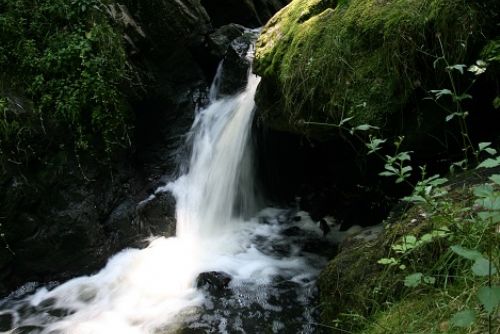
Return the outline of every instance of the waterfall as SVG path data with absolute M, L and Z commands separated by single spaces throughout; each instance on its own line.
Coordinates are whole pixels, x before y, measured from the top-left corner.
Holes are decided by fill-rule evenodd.
M 101 271 L 91 276 L 78 277 L 56 286 L 39 288 L 34 294 L 26 294 L 22 289 L 0 303 L 0 314 L 10 314 L 15 327 L 5 333 L 78 334 L 106 334 L 110 333 L 131 334 L 170 333 L 190 315 L 212 313 L 213 317 L 204 317 L 197 326 L 214 326 L 207 322 L 218 321 L 219 333 L 228 333 L 224 326 L 231 322 L 235 325 L 229 332 L 240 331 L 245 320 L 239 313 L 257 304 L 263 311 L 250 312 L 256 317 L 269 317 L 250 321 L 249 327 L 269 321 L 276 330 L 285 329 L 283 322 L 295 322 L 302 333 L 311 333 L 308 323 L 312 314 L 307 305 L 310 298 L 310 289 L 318 272 L 317 266 L 325 263 L 316 256 L 305 257 L 291 239 L 284 237 L 284 230 L 291 227 L 285 224 L 283 218 L 289 217 L 283 210 L 266 209 L 250 220 L 249 208 L 255 208 L 255 186 L 252 171 L 252 156 L 249 140 L 254 108 L 254 96 L 260 78 L 249 73 L 247 87 L 234 96 L 213 99 L 208 107 L 198 112 L 189 135 L 192 151 L 187 172 L 176 180 L 157 191 L 171 191 L 177 199 L 177 236 L 169 238 L 157 237 L 144 249 L 127 249 L 112 257 Z M 212 299 L 205 290 L 196 288 L 196 277 L 202 272 L 225 272 L 231 279 L 230 292 L 225 297 L 233 309 L 230 320 L 225 305 L 213 308 L 219 297 Z M 289 298 L 290 284 L 294 287 L 297 298 L 292 307 L 297 307 L 304 314 L 302 319 L 292 312 L 292 320 L 277 321 L 285 314 L 282 306 L 270 304 L 282 293 Z M 301 228 L 305 227 L 319 235 L 306 213 L 299 213 L 298 220 L 288 220 L 293 224 L 300 219 Z M 282 288 L 271 286 L 277 278 Z M 216 86 L 212 91 L 212 99 L 218 94 Z M 249 333 L 262 331 L 250 329 Z
M 252 162 L 250 158 L 245 159 L 254 106 L 254 95 L 260 79 L 250 73 L 246 89 L 238 95 L 218 100 L 197 115 L 192 128 L 193 138 L 193 146 L 188 173 L 166 188 L 172 190 L 177 200 L 177 237 L 191 237 L 200 238 L 223 233 L 227 230 L 233 216 L 237 194 L 245 194 L 244 202 L 253 202 L 253 179 L 244 176 L 240 171 L 248 171 Z

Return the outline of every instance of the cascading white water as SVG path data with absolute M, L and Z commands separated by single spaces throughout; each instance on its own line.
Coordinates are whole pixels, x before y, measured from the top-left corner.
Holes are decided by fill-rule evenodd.
M 196 278 L 201 272 L 214 271 L 224 272 L 232 276 L 231 287 L 235 289 L 244 286 L 247 290 L 253 287 L 259 292 L 258 284 L 269 284 L 278 274 L 280 279 L 301 284 L 309 284 L 318 271 L 292 248 L 292 256 L 273 256 L 260 250 L 254 241 L 260 238 L 279 243 L 281 239 L 278 235 L 284 228 L 276 219 L 274 223 L 259 224 L 258 219 L 247 221 L 234 215 L 235 206 L 252 207 L 247 204 L 236 203 L 237 198 L 243 202 L 251 203 L 254 198 L 254 186 L 250 171 L 252 162 L 247 150 L 254 106 L 254 95 L 260 79 L 249 73 L 248 84 L 245 90 L 234 96 L 213 101 L 208 107 L 197 114 L 191 131 L 192 151 L 188 172 L 176 181 L 157 191 L 172 191 L 177 199 L 177 236 L 170 238 L 156 238 L 146 249 L 128 249 L 114 256 L 100 272 L 94 275 L 75 278 L 51 290 L 43 288 L 19 301 L 0 303 L 0 313 L 12 313 L 17 327 L 35 326 L 33 333 L 107 334 L 112 333 L 128 334 L 165 333 L 179 320 L 179 315 L 202 305 L 206 299 L 203 291 L 196 289 Z M 260 214 L 266 217 L 277 216 L 281 211 L 269 209 Z M 55 310 L 65 316 L 53 316 L 47 313 L 46 309 Z M 265 301 L 263 305 L 276 311 L 281 309 Z M 307 215 L 303 214 L 303 228 L 307 221 Z M 15 328 L 6 333 L 16 333 Z M 276 324 L 277 328 L 282 328 L 282 324 Z M 26 312 L 31 308 L 38 311 Z
M 258 77 L 250 74 L 247 88 L 237 96 L 216 101 L 198 114 L 193 126 L 194 137 L 193 148 L 189 172 L 167 187 L 175 194 L 177 201 L 177 236 L 181 238 L 206 238 L 230 231 L 229 225 L 233 217 L 233 210 L 239 186 L 251 201 L 252 193 L 248 193 L 245 189 L 251 189 L 251 185 L 242 184 L 240 174 L 242 162 L 251 163 L 248 159 L 242 159 L 245 153 L 254 106 L 253 97 L 259 81 Z

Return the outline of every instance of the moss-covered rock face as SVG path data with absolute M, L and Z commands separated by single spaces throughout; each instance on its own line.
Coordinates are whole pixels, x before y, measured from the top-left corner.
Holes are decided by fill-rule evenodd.
M 362 0 L 337 1 L 333 0 L 295 0 L 273 17 L 264 29 L 257 43 L 255 71 L 264 78 L 259 92 L 258 101 L 263 110 L 263 117 L 272 127 L 300 132 L 307 132 L 299 120 L 338 123 L 341 118 L 354 117 L 353 124 L 369 123 L 380 126 L 387 124 L 391 116 L 405 109 L 410 102 L 417 106 L 428 90 L 444 88 L 448 85 L 443 63 L 434 63 L 439 57 L 445 56 L 449 64 L 470 64 L 479 57 L 478 43 L 484 45 L 484 31 L 490 32 L 483 23 L 492 21 L 481 16 L 490 11 L 473 8 L 469 2 L 450 0 L 398 0 L 392 1 Z
M 402 292 L 404 273 L 395 266 L 391 267 L 386 267 L 376 262 L 390 254 L 391 246 L 400 241 L 403 236 L 408 235 L 418 236 L 428 232 L 434 227 L 423 218 L 423 212 L 421 208 L 414 208 L 404 216 L 393 220 L 393 224 L 387 224 L 381 233 L 366 234 L 366 232 L 354 235 L 343 242 L 339 253 L 327 266 L 321 274 L 318 282 L 320 291 L 322 314 L 322 320 L 326 325 L 336 327 L 342 330 L 355 330 L 362 328 L 364 324 L 361 319 L 368 316 L 385 301 L 398 299 Z M 420 250 L 418 256 L 425 256 L 436 246 Z M 390 281 L 387 277 L 391 277 Z
M 477 319 L 472 327 L 464 329 L 464 333 L 487 333 L 488 317 L 477 300 L 477 291 L 489 282 L 495 286 L 500 282 L 500 275 L 493 270 L 490 276 L 474 272 L 471 261 L 458 255 L 454 248 L 472 249 L 492 261 L 492 267 L 498 267 L 500 258 L 497 245 L 499 239 L 497 222 L 482 220 L 481 216 L 486 213 L 493 216 L 498 215 L 497 208 L 481 204 L 481 189 L 492 187 L 490 175 L 498 175 L 500 167 L 493 169 L 480 169 L 452 177 L 441 186 L 429 190 L 434 195 L 417 204 L 405 202 L 395 208 L 384 224 L 383 230 L 377 236 L 357 234 L 343 241 L 337 256 L 331 260 L 320 276 L 319 283 L 323 323 L 340 332 L 363 333 L 462 333 L 458 328 L 452 328 L 452 319 L 455 314 L 465 309 L 475 309 Z M 493 316 L 491 324 L 492 333 L 499 332 L 500 318 Z

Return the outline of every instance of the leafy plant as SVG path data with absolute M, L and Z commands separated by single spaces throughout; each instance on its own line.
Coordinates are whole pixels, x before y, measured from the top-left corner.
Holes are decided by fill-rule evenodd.
M 51 155 L 62 150 L 71 155 L 95 157 L 98 161 L 109 160 L 113 153 L 129 145 L 129 111 L 125 104 L 121 86 L 127 79 L 127 63 L 120 30 L 113 26 L 104 9 L 104 4 L 98 0 L 59 0 L 51 1 L 45 0 L 34 2 L 26 0 L 0 0 L 0 39 L 3 43 L 0 47 L 0 149 L 2 153 L 0 160 L 1 168 L 7 168 L 13 164 L 26 164 L 33 160 L 44 161 Z

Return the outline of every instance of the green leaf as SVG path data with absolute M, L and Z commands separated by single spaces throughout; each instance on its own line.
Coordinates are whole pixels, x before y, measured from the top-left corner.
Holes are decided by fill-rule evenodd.
M 408 235 L 404 237 L 403 242 L 408 245 L 412 245 L 414 246 L 416 244 L 417 240 L 417 238 L 413 235 Z
M 423 243 L 428 243 L 432 241 L 434 236 L 430 233 L 425 233 L 427 234 L 422 235 L 420 239 L 420 242 Z
M 381 139 L 370 136 L 370 142 L 365 144 L 370 150 L 369 150 L 367 154 L 369 154 L 373 153 L 378 150 L 381 149 L 380 145 L 386 142 L 386 140 Z
M 394 265 L 399 263 L 399 261 L 392 257 L 390 258 L 383 258 L 377 261 L 378 264 L 387 265 Z
M 453 114 L 449 114 L 448 117 L 447 115 L 445 119 L 447 123 L 448 122 L 451 121 L 456 115 L 457 117 L 457 113 L 451 113 Z
M 486 67 L 485 65 L 481 65 L 477 64 L 479 65 L 473 65 L 468 68 L 468 71 L 474 73 L 476 76 L 481 74 L 485 72 L 486 71 Z
M 407 174 L 413 170 L 414 169 L 410 166 L 405 166 L 407 167 L 402 168 L 401 172 L 403 173 L 401 174 Z
M 485 276 L 489 276 L 490 272 L 490 265 L 491 267 L 491 274 L 495 274 L 497 271 L 494 265 L 488 260 L 483 257 L 476 259 L 475 262 L 472 267 L 472 272 L 473 270 L 474 275 L 483 277 Z
M 438 178 L 434 179 L 428 182 L 431 185 L 435 187 L 446 183 L 447 181 L 448 183 L 448 179 L 446 178 Z
M 485 148 L 490 146 L 491 144 L 491 142 L 482 142 L 478 144 L 479 151 L 483 151 Z
M 364 124 L 357 126 L 353 129 L 356 130 L 363 131 L 367 131 L 371 129 L 379 129 L 378 127 L 367 124 Z
M 408 152 L 402 152 L 397 155 L 396 158 L 401 161 L 406 161 L 411 160 L 411 157 L 409 153 L 413 153 L 410 151 L 406 151 Z
M 398 253 L 403 254 L 410 250 L 415 248 L 418 244 L 417 243 L 417 239 L 415 236 L 411 235 L 406 235 L 408 236 L 404 236 L 401 244 L 392 245 L 392 249 Z
M 464 64 L 454 64 L 456 65 L 451 65 L 446 67 L 447 70 L 452 70 L 454 69 L 458 71 L 462 74 L 464 73 L 464 70 L 467 66 Z
M 421 273 L 415 273 L 405 277 L 404 284 L 405 286 L 410 287 L 415 287 L 419 286 L 422 280 L 423 274 Z
M 498 157 L 495 159 L 489 158 L 480 163 L 476 168 L 478 169 L 481 168 L 493 168 L 499 166 L 500 166 L 500 157 Z
M 435 284 L 436 280 L 434 277 L 430 276 L 424 276 L 423 279 L 424 283 L 432 285 Z
M 450 247 L 452 251 L 460 256 L 470 260 L 476 260 L 482 258 L 483 258 L 482 254 L 475 250 L 471 250 L 458 245 L 454 245 Z
M 485 209 L 494 211 L 499 210 L 500 210 L 500 195 L 492 195 L 492 196 L 476 200 L 475 204 L 480 206 L 484 208 Z
M 339 126 L 341 126 L 348 122 L 349 121 L 355 117 L 346 117 L 348 118 L 344 118 L 340 121 Z
M 481 198 L 487 198 L 491 196 L 493 194 L 494 190 L 492 186 L 488 184 L 484 184 L 482 185 L 476 186 L 473 188 L 473 192 L 476 197 Z
M 444 237 L 450 235 L 450 231 L 448 227 L 445 226 L 439 229 L 431 231 L 433 237 L 435 238 L 439 238 Z
M 402 198 L 403 201 L 416 203 L 427 202 L 425 198 L 419 195 L 411 195 L 413 196 L 409 196 Z
M 461 94 L 463 95 L 459 95 L 453 96 L 453 100 L 458 102 L 467 99 L 472 99 L 472 96 L 469 94 Z M 466 116 L 468 115 L 468 112 L 466 112 L 461 115 Z
M 484 151 L 493 156 L 495 156 L 497 154 L 497 150 L 496 150 L 492 148 L 486 148 Z
M 438 99 L 444 95 L 448 95 L 452 96 L 454 94 L 448 89 L 443 89 L 441 90 L 431 90 L 430 92 L 434 94 L 437 100 Z
M 495 183 L 495 184 L 500 185 L 500 174 L 495 174 L 489 177 L 489 179 Z
M 472 325 L 475 321 L 475 315 L 473 311 L 471 310 L 465 310 L 455 314 L 450 321 L 451 325 L 455 327 L 468 327 Z
M 500 305 L 500 287 L 482 287 L 478 292 L 477 296 L 479 300 L 483 306 L 486 311 L 490 314 L 496 309 L 496 307 Z
M 493 106 L 495 109 L 499 109 L 500 107 L 500 97 L 496 97 L 493 101 Z
M 482 211 L 477 214 L 480 219 L 484 222 L 491 223 L 493 224 L 500 223 L 500 212 L 484 211 Z
M 399 184 L 400 183 L 404 182 L 406 177 L 402 176 L 400 176 L 396 179 L 395 183 Z

